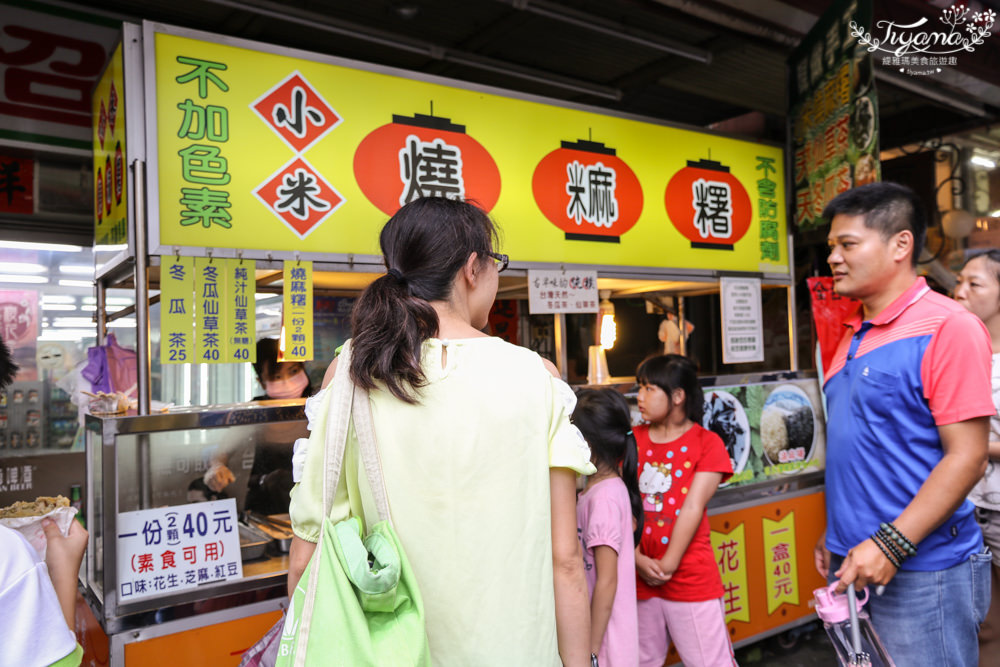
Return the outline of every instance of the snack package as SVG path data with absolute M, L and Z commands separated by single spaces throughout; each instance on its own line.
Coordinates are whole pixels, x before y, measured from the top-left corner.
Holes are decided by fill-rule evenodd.
M 45 560 L 47 540 L 42 525 L 42 519 L 47 518 L 55 522 L 64 536 L 68 535 L 73 520 L 77 512 L 76 508 L 70 506 L 68 499 L 60 495 L 55 497 L 39 497 L 34 501 L 19 501 L 0 510 L 0 525 L 16 530 L 24 536 L 36 551 L 41 559 Z

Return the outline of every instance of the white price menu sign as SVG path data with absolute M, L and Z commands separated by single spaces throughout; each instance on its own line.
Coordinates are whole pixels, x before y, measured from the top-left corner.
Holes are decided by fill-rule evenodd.
M 720 283 L 723 337 L 723 363 L 764 362 L 761 286 L 761 280 L 754 278 L 721 277 Z
M 599 296 L 597 286 L 597 272 L 592 270 L 570 270 L 560 271 L 528 270 L 529 314 L 564 313 L 595 313 L 599 311 Z
M 118 517 L 117 551 L 118 589 L 119 601 L 124 604 L 137 599 L 173 593 L 210 583 L 243 578 L 235 498 L 214 501 L 120 513 Z

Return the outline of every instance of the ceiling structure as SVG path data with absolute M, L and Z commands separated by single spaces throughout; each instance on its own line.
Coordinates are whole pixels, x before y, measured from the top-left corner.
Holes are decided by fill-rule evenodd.
M 829 4 L 830 0 L 563 0 L 261 0 L 101 0 L 100 12 L 131 20 L 144 19 L 569 101 L 670 122 L 719 129 L 785 143 L 786 61 L 795 46 Z M 1000 48 L 995 37 L 940 76 L 912 77 L 895 73 L 876 63 L 883 148 L 987 125 L 1000 115 Z M 875 21 L 888 16 L 897 22 L 937 15 L 951 0 L 875 0 Z M 62 2 L 95 11 L 93 1 Z M 989 7 L 1000 0 L 965 4 Z

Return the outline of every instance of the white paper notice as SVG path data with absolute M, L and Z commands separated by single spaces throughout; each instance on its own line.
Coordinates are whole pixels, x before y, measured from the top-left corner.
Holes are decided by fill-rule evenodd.
M 173 593 L 211 583 L 242 578 L 242 565 L 235 499 L 220 500 L 121 513 L 118 518 L 117 555 L 118 567 L 119 599 L 122 604 L 141 598 Z
M 747 278 L 721 277 L 720 282 L 723 335 L 723 363 L 764 362 L 761 291 L 761 279 Z
M 592 270 L 570 270 L 560 271 L 528 270 L 529 314 L 564 313 L 597 313 L 599 309 L 599 296 L 597 286 L 597 272 Z

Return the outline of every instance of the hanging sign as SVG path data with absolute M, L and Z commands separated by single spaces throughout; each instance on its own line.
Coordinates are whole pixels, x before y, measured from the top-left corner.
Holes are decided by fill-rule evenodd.
M 35 162 L 31 159 L 13 157 L 5 155 L 0 155 L 0 212 L 29 215 L 34 213 L 34 178 Z
M 212 258 L 203 258 L 199 257 L 194 260 L 196 297 L 195 301 L 196 315 L 195 320 L 196 338 L 195 361 L 199 363 L 217 363 L 228 362 L 227 341 L 223 332 L 227 331 L 224 307 L 226 300 L 225 287 L 224 264 L 217 262 Z
M 91 99 L 93 130 L 94 211 L 95 215 L 94 239 L 96 245 L 119 245 L 127 242 L 127 179 L 125 159 L 126 147 L 124 96 L 123 50 L 120 43 L 115 49 L 102 76 L 95 87 Z
M 256 362 L 255 299 L 255 261 L 240 258 L 221 260 L 223 275 L 223 289 L 225 295 L 223 313 L 224 332 L 223 341 L 227 349 L 227 362 Z
M 749 591 L 748 587 L 745 526 L 741 523 L 727 533 L 711 531 L 710 538 L 722 580 L 724 592 L 723 599 L 726 622 L 736 620 L 746 622 L 750 621 Z
M 723 339 L 723 363 L 764 362 L 764 350 L 761 296 L 761 281 L 757 278 L 744 278 L 722 277 L 720 281 Z
M 284 261 L 283 272 L 283 312 L 282 335 L 279 347 L 279 361 L 303 361 L 312 360 L 314 356 L 313 337 L 313 299 L 312 266 L 310 261 Z
M 161 327 L 160 350 L 160 360 L 162 364 L 194 363 L 195 273 L 194 259 L 190 257 L 163 256 L 160 270 L 160 317 Z
M 179 592 L 212 583 L 242 578 L 243 574 L 235 499 L 229 499 L 120 513 L 117 518 L 117 556 L 119 589 L 117 593 L 122 604 L 143 598 Z
M 550 271 L 540 270 L 528 270 L 529 314 L 560 313 L 599 313 L 599 295 L 597 287 L 597 272 L 584 270 Z
M 151 254 L 168 255 L 175 246 L 243 250 L 245 257 L 318 252 L 373 258 L 379 256 L 378 233 L 388 216 L 418 196 L 432 195 L 475 200 L 503 229 L 503 249 L 515 263 L 541 262 L 573 265 L 718 270 L 722 246 L 727 270 L 776 273 L 788 272 L 784 206 L 783 148 L 560 105 L 558 101 L 527 100 L 499 90 L 468 89 L 443 79 L 422 80 L 407 72 L 369 71 L 358 63 L 146 23 L 144 34 L 147 76 L 156 97 L 147 104 Z M 658 203 L 673 179 L 684 192 L 675 214 L 672 189 L 667 207 Z M 756 185 L 764 176 L 771 183 L 759 193 Z
M 769 616 L 784 603 L 799 605 L 798 567 L 795 531 L 795 512 L 791 511 L 778 521 L 762 518 L 764 565 L 766 577 L 767 607 Z

